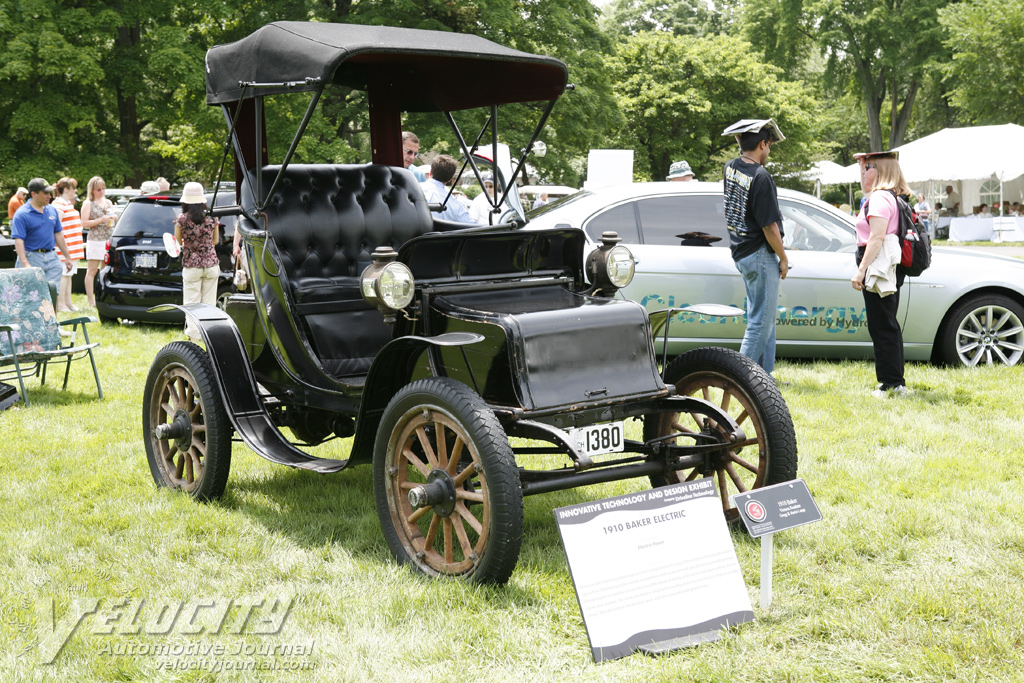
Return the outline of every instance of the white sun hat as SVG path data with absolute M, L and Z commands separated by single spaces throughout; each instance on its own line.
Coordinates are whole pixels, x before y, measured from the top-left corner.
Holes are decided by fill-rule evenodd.
M 203 187 L 199 182 L 190 182 L 185 184 L 180 200 L 181 204 L 205 204 L 206 200 Z

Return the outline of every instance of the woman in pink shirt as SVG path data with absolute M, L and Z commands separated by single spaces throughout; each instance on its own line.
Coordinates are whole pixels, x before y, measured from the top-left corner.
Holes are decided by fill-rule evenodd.
M 871 393 L 877 397 L 904 396 L 907 392 L 904 374 L 904 353 L 902 333 L 897 317 L 899 302 L 899 291 L 905 276 L 896 268 L 896 292 L 884 296 L 865 288 L 865 278 L 869 267 L 882 250 L 886 236 L 897 233 L 899 225 L 898 207 L 894 194 L 909 197 L 910 191 L 899 165 L 896 151 L 855 154 L 860 166 L 862 190 L 865 196 L 856 224 L 858 242 L 857 259 L 858 269 L 851 282 L 854 289 L 863 291 L 868 329 L 873 343 L 876 374 L 880 386 Z

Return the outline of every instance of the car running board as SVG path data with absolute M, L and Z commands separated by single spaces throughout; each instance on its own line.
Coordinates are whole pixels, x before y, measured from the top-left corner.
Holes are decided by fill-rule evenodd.
M 272 420 L 259 396 L 258 388 L 240 335 L 232 319 L 219 308 L 204 304 L 191 304 L 179 307 L 200 329 L 210 358 L 216 370 L 216 377 L 229 419 L 242 440 L 260 456 L 274 463 L 324 474 L 336 472 L 345 468 L 349 461 L 314 457 L 298 449 L 285 439 Z

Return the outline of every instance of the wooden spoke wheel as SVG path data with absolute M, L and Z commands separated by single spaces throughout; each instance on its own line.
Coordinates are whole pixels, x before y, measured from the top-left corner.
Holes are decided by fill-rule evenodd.
M 387 406 L 378 431 L 374 459 L 374 485 L 377 508 L 386 539 L 395 557 L 429 576 L 458 576 L 482 583 L 505 583 L 511 574 L 518 558 L 523 526 L 522 489 L 511 449 L 501 425 L 480 397 L 460 383 L 443 377 L 413 382 L 397 394 Z
M 147 455 L 152 475 L 159 486 L 182 490 L 200 500 L 216 499 L 224 493 L 230 465 L 232 429 L 222 403 L 209 358 L 201 348 L 191 342 L 175 342 L 161 349 L 151 367 L 144 392 L 143 425 Z
M 796 478 L 797 450 L 795 432 L 787 406 L 773 379 L 760 366 L 737 352 L 717 347 L 695 349 L 678 357 L 670 363 L 666 372 L 667 383 L 674 384 L 679 395 L 692 396 L 711 402 L 729 414 L 746 434 L 745 441 L 725 447 L 710 456 L 707 466 L 672 472 L 669 476 L 655 475 L 650 478 L 654 487 L 710 476 L 715 478 L 724 511 L 729 522 L 737 522 L 739 515 L 729 499 L 732 495 Z M 713 441 L 728 444 L 726 431 L 711 418 L 697 413 L 662 413 L 645 417 L 644 440 L 676 434 L 681 435 L 669 443 L 684 445 Z M 699 440 L 684 435 L 702 434 Z

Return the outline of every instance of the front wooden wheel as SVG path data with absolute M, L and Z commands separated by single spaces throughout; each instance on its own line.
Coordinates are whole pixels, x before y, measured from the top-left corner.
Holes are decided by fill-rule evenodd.
M 450 379 L 435 378 L 414 382 L 398 393 L 386 408 L 378 432 L 374 461 L 374 484 L 378 513 L 386 539 L 396 557 L 426 575 L 463 577 L 481 583 L 505 583 L 517 562 L 523 527 L 522 491 L 517 469 L 504 431 L 492 412 L 477 395 L 463 385 Z

